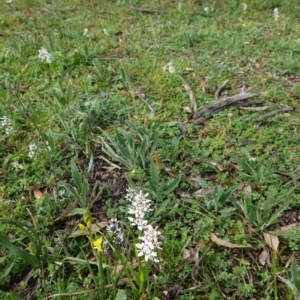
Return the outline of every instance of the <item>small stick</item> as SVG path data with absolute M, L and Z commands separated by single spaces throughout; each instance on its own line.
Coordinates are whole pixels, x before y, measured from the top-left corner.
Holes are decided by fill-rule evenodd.
M 165 14 L 168 12 L 166 11 L 160 11 L 145 9 L 139 9 L 132 7 L 130 7 L 124 10 L 129 11 L 140 12 L 146 14 Z
M 255 121 L 259 122 L 264 121 L 264 120 L 277 114 L 283 112 L 288 112 L 293 110 L 293 108 L 291 107 L 284 107 L 279 109 L 278 109 L 274 111 L 267 113 L 263 115 L 256 119 L 258 120 Z

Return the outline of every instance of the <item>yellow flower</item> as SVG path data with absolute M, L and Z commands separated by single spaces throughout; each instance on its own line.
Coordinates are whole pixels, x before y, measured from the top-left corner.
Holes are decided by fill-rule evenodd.
M 86 225 L 87 228 L 91 228 L 92 224 L 91 221 L 87 221 L 87 227 Z
M 87 210 L 86 208 L 83 215 L 83 219 L 85 224 L 92 223 L 92 218 L 91 213 L 88 207 Z
M 78 224 L 80 230 L 85 231 L 86 231 L 86 226 L 80 223 L 79 222 L 79 226 Z
M 102 249 L 103 243 L 103 237 L 101 237 L 99 238 L 93 242 L 93 244 L 94 248 L 98 250 L 98 252 L 102 252 L 104 250 Z

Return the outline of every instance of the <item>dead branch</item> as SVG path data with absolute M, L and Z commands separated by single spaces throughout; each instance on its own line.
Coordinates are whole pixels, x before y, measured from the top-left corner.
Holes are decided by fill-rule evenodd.
M 193 118 L 194 119 L 193 123 L 196 125 L 202 124 L 213 116 L 213 114 L 217 113 L 231 106 L 235 106 L 239 105 L 241 101 L 243 101 L 259 96 L 259 94 L 245 93 L 241 93 L 230 97 L 224 97 L 218 100 L 214 101 L 214 102 L 203 107 L 198 109 L 194 115 Z M 218 96 L 221 92 L 220 87 L 217 91 L 219 90 L 218 95 L 216 91 L 216 96 Z

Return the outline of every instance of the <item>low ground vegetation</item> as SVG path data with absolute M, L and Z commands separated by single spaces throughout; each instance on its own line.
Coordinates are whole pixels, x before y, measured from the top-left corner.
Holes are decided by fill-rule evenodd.
M 0 41 L 0 169 L 0 295 L 1 299 L 193 299 L 299 299 L 300 291 L 299 257 L 300 219 L 300 128 L 299 2 L 295 1 L 253 0 L 243 1 L 138 1 L 74 1 L 14 0 L 1 2 Z M 257 97 L 216 112 L 198 126 L 193 118 L 196 110 L 215 101 L 220 96 L 227 97 L 241 93 L 258 93 Z M 228 79 L 222 90 L 218 89 Z

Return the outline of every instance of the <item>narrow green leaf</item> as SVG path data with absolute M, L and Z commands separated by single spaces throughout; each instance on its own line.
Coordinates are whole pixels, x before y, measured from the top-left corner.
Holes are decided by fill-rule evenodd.
M 39 260 L 37 257 L 30 254 L 29 253 L 22 250 L 17 247 L 4 237 L 0 235 L 0 244 L 1 244 L 9 250 L 15 255 L 19 257 L 25 261 L 30 264 L 34 267 L 40 267 L 41 265 Z
M 76 186 L 79 191 L 81 191 L 82 185 L 82 178 L 80 173 L 79 170 L 74 162 L 72 162 L 71 165 L 71 169 L 72 177 Z
M 168 199 L 164 201 L 163 201 L 161 205 L 157 208 L 159 209 L 156 209 L 154 214 L 154 218 L 156 218 L 163 213 L 168 210 L 170 210 L 169 206 L 170 204 L 170 200 Z
M 240 185 L 238 184 L 236 185 L 235 185 L 224 192 L 222 194 L 220 198 L 219 197 L 219 201 L 222 203 L 226 203 L 224 202 L 229 199 L 232 194 Z
M 159 182 L 159 175 L 156 169 L 156 167 L 153 159 L 151 159 L 150 162 L 150 175 L 152 183 L 153 183 L 158 186 Z
M 168 185 L 165 191 L 164 192 L 165 195 L 167 195 L 173 191 L 178 185 L 181 179 L 180 178 L 176 178 L 172 180 L 171 181 Z
M 8 277 L 11 270 L 15 262 L 16 258 L 16 256 L 13 256 L 4 268 L 1 273 L 1 276 Z
M 68 215 L 68 216 L 79 215 L 83 215 L 85 210 L 85 208 L 75 208 L 75 209 L 71 211 Z
M 298 268 L 296 262 L 295 258 L 294 258 L 291 265 L 292 275 L 292 277 L 293 283 L 296 288 L 299 294 L 300 292 L 300 276 Z
M 79 200 L 80 197 L 78 193 L 73 186 L 72 186 L 68 183 L 64 183 L 60 184 L 60 186 L 64 186 L 72 195 L 76 200 Z
M 83 208 L 87 208 L 88 197 L 89 187 L 88 189 L 88 184 L 85 180 L 82 185 L 82 187 L 80 197 L 80 203 Z
M 287 205 L 282 205 L 284 206 L 280 206 L 272 215 L 266 223 L 265 227 L 267 227 L 277 222 L 278 222 L 278 217 L 281 213 L 287 209 Z
M 30 240 L 34 242 L 37 248 L 37 254 L 40 255 L 42 250 L 41 248 L 42 246 L 41 241 L 38 234 L 31 224 L 28 224 L 25 222 L 20 221 L 12 219 L 6 218 L 0 218 L 0 222 L 6 223 L 9 224 L 16 226 L 20 229 L 25 232 L 25 233 L 29 238 Z

